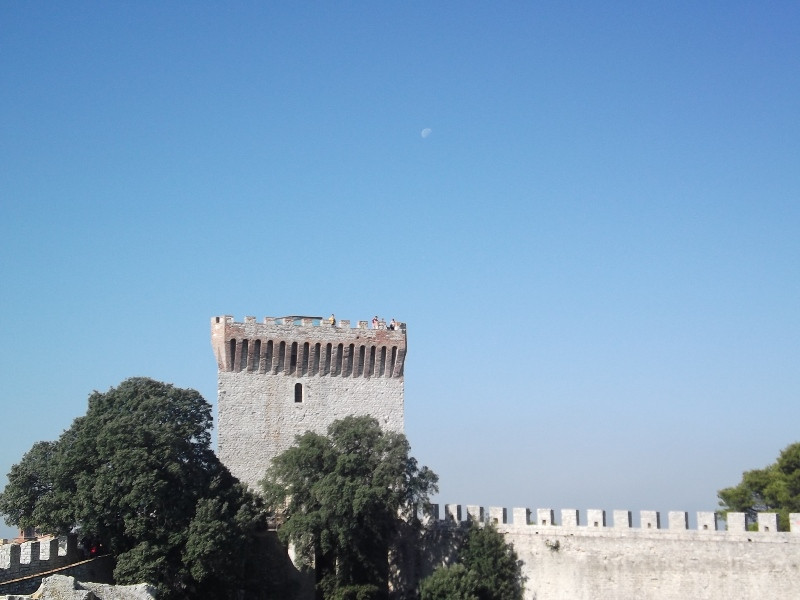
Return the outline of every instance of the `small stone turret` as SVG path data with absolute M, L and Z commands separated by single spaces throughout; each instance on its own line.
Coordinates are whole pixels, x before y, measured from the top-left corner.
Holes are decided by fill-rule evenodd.
M 380 322 L 377 328 L 368 328 L 368 321 L 359 321 L 354 329 L 346 319 L 332 324 L 326 318 L 301 316 L 267 317 L 260 323 L 253 317 L 245 317 L 244 322 L 235 322 L 231 315 L 211 318 L 211 339 L 218 367 L 218 452 L 221 460 L 235 476 L 254 488 L 263 477 L 273 457 L 291 446 L 296 436 L 309 430 L 323 434 L 333 421 L 352 414 L 374 416 L 386 430 L 402 432 L 404 427 L 404 364 L 406 352 L 406 327 L 401 322 L 392 330 Z

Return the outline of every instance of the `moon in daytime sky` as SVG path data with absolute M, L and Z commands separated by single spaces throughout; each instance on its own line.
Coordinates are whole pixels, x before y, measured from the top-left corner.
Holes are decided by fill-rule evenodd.
M 426 138 L 431 134 L 432 130 L 429 128 L 424 128 L 421 132 L 421 136 L 422 138 Z

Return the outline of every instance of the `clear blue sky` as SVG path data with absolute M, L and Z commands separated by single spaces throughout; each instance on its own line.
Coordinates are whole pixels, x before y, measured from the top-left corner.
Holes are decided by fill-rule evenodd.
M 588 509 L 714 510 L 717 489 L 737 483 L 743 470 L 767 465 L 800 434 L 800 5 L 795 2 L 314 3 L 10 2 L 0 3 L 0 265 L 4 340 L 0 352 L 3 410 L 2 474 L 37 440 L 53 440 L 86 410 L 87 395 L 133 376 L 148 376 L 199 390 L 215 404 L 216 368 L 209 341 L 210 316 L 336 315 L 354 320 L 380 315 L 409 323 L 405 426 L 415 455 L 441 475 L 441 503 Z

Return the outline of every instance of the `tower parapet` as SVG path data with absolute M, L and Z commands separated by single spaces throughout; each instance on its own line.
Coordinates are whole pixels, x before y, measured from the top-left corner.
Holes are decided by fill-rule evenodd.
M 296 436 L 309 431 L 324 433 L 332 422 L 352 414 L 374 416 L 384 429 L 402 432 L 404 407 L 404 365 L 406 353 L 406 327 L 403 322 L 389 328 L 382 320 L 372 329 L 366 321 L 360 321 L 352 328 L 348 319 L 332 323 L 323 317 L 305 316 L 265 317 L 261 323 L 251 316 L 237 323 L 232 316 L 224 315 L 211 318 L 211 340 L 218 367 L 218 449 L 220 458 L 233 474 L 255 488 L 275 456 L 291 446 Z
M 359 321 L 357 327 L 351 328 L 349 320 L 342 320 L 333 325 L 320 317 L 287 316 L 278 318 L 268 316 L 260 323 L 253 317 L 245 317 L 245 321 L 237 324 L 230 315 L 211 318 L 212 344 L 220 371 L 302 376 L 402 377 L 406 348 L 406 331 L 404 323 L 398 323 L 395 329 L 383 327 L 367 329 L 367 321 Z

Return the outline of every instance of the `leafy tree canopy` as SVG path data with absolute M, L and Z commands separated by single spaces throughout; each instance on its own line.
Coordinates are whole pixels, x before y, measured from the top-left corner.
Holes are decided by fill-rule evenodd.
M 800 443 L 795 443 L 784 449 L 775 463 L 764 468 L 743 472 L 742 481 L 736 486 L 719 490 L 718 495 L 721 507 L 727 512 L 745 512 L 749 523 L 754 523 L 757 519 L 757 512 L 777 512 L 779 516 L 779 528 L 784 531 L 789 530 L 789 513 L 800 513 Z
M 115 577 L 119 583 L 149 582 L 158 586 L 163 598 L 224 597 L 245 580 L 246 558 L 255 531 L 262 527 L 263 509 L 259 500 L 232 477 L 210 448 L 211 408 L 198 392 L 143 378 L 132 378 L 105 393 L 95 392 L 90 396 L 86 415 L 75 420 L 56 442 L 37 442 L 9 472 L 9 483 L 0 495 L 0 510 L 6 517 L 6 523 L 53 533 L 67 533 L 79 525 L 82 533 L 99 541 L 116 557 Z
M 460 550 L 456 564 L 436 569 L 433 574 L 421 582 L 420 591 L 422 600 L 523 600 L 524 579 L 521 568 L 522 564 L 511 544 L 506 542 L 502 535 L 491 522 L 483 525 L 473 521 Z
M 275 458 L 262 483 L 268 507 L 283 521 L 278 533 L 284 542 L 293 542 L 299 559 L 307 565 L 315 564 L 318 597 L 367 600 L 386 597 L 388 590 L 388 551 L 401 525 L 415 520 L 417 507 L 428 506 L 429 494 L 437 492 L 437 476 L 426 467 L 420 468 L 416 460 L 409 455 L 410 448 L 404 434 L 382 431 L 377 420 L 367 416 L 350 416 L 331 424 L 326 436 L 310 432 L 297 437 L 295 445 Z
M 478 595 L 479 583 L 477 575 L 462 564 L 456 564 L 438 568 L 428 577 L 421 582 L 420 590 L 421 600 L 480 600 Z

